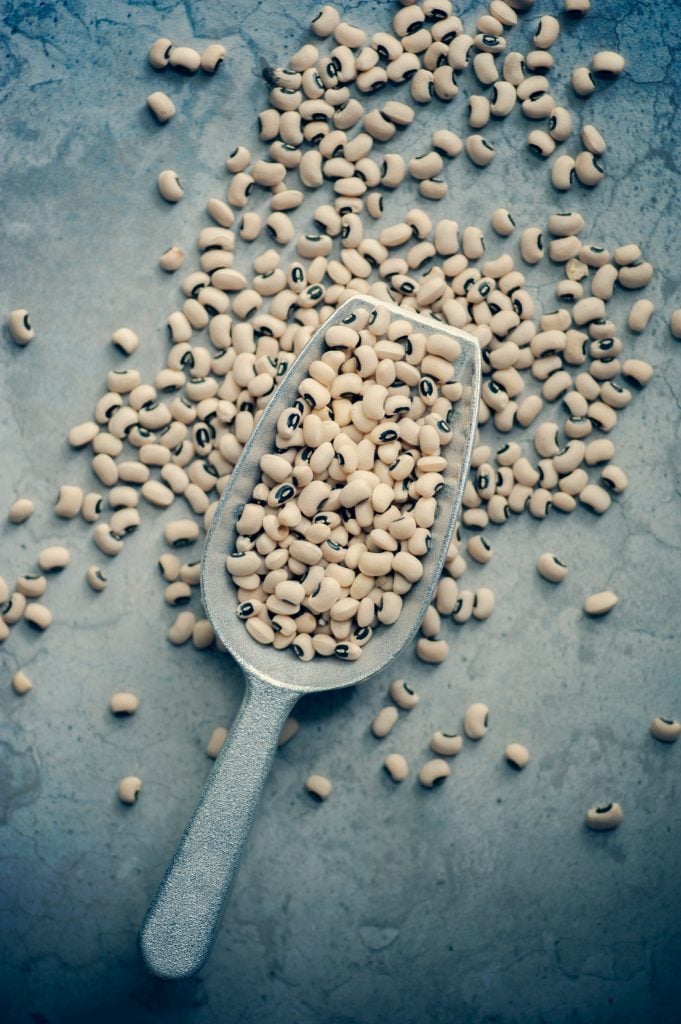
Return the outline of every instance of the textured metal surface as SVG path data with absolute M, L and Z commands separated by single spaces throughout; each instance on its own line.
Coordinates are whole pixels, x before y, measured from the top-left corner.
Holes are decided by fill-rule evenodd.
M 251 826 L 261 791 L 272 764 L 282 726 L 299 695 L 290 689 L 269 686 L 256 677 L 247 677 L 246 691 L 229 736 L 206 783 L 195 812 L 178 845 L 172 861 L 148 911 L 140 931 L 139 948 L 147 967 L 159 977 L 170 979 L 187 978 L 202 967 L 210 950 L 222 912 L 237 871 L 242 851 Z
M 177 280 L 154 267 L 159 254 L 173 243 L 192 253 L 208 196 L 225 196 L 224 156 L 240 141 L 262 155 L 254 112 L 268 106 L 258 61 L 280 66 L 304 41 L 319 0 L 157 0 L 156 4 L 122 0 L 6 1 L 0 76 L 3 245 L 0 249 L 0 307 L 28 306 L 38 339 L 20 353 L 0 330 L 0 504 L 24 493 L 36 500 L 35 516 L 19 529 L 0 521 L 1 574 L 7 579 L 30 569 L 46 543 L 67 543 L 73 563 L 47 587 L 55 623 L 40 637 L 19 624 L 0 651 L 0 999 L 3 1021 L 60 1024 L 264 1024 L 678 1024 L 681 951 L 681 747 L 656 744 L 646 731 L 654 714 L 680 715 L 679 674 L 681 347 L 668 334 L 669 311 L 679 304 L 680 171 L 681 6 L 657 0 L 595 0 L 582 23 L 561 22 L 551 93 L 607 138 L 606 178 L 596 189 L 554 193 L 546 166 L 526 151 L 528 123 L 519 111 L 489 129 L 497 156 L 483 172 L 461 156 L 444 168 L 450 195 L 428 211 L 485 229 L 486 254 L 517 253 L 517 238 L 497 239 L 488 224 L 495 206 L 508 205 L 518 226 L 543 225 L 555 209 L 578 209 L 585 217 L 584 241 L 609 246 L 636 240 L 657 271 L 646 293 L 657 306 L 649 331 L 637 338 L 623 326 L 635 295 L 618 292 L 608 306 L 628 353 L 654 365 L 655 377 L 622 414 L 612 438 L 631 485 L 601 520 L 582 510 L 537 522 L 523 515 L 488 533 L 495 555 L 486 567 L 469 566 L 463 585 L 493 587 L 498 605 L 487 623 L 442 624 L 452 655 L 442 666 L 423 665 L 409 645 L 390 669 L 361 686 L 304 697 L 295 708 L 301 731 L 277 755 L 222 926 L 206 967 L 192 980 L 169 986 L 148 974 L 135 949 L 137 929 L 212 765 L 204 750 L 214 726 L 230 726 L 242 697 L 243 673 L 228 655 L 168 645 L 164 635 L 173 618 L 156 567 L 163 525 L 182 513 L 148 511 L 120 557 L 106 564 L 80 523 L 56 521 L 51 511 L 60 482 L 98 489 L 85 456 L 68 450 L 65 429 L 90 417 L 108 369 L 120 363 L 107 340 L 114 329 L 128 324 L 143 341 L 130 362 L 150 381 L 166 359 L 165 316 L 182 301 Z M 490 732 L 480 744 L 467 744 L 444 787 L 425 793 L 414 780 L 434 729 L 460 729 L 462 711 L 474 699 L 490 705 Z M 200 46 L 217 37 L 227 45 L 228 59 L 214 78 L 161 76 L 146 65 L 145 48 L 158 35 Z M 397 139 L 406 159 L 425 151 L 436 126 L 469 133 L 464 95 L 419 109 L 417 123 Z M 604 47 L 626 53 L 627 73 L 583 102 L 572 97 L 568 73 Z M 407 677 L 422 697 L 384 742 L 368 728 L 396 675 Z M 587 834 L 581 816 L 594 802 L 615 798 L 623 805 L 625 823 L 610 835 Z M 354 0 L 342 11 L 371 33 L 388 27 L 396 4 Z M 560 14 L 561 0 L 546 0 L 508 34 L 508 49 L 528 50 L 540 13 Z M 590 622 L 580 612 L 586 592 L 615 588 L 621 601 L 607 619 Z M 545 261 L 527 274 L 540 309 L 553 310 L 556 269 Z M 535 560 L 549 549 L 570 563 L 570 575 L 557 589 L 537 577 Z M 160 87 L 176 101 L 178 117 L 160 129 L 143 106 L 147 94 Z M 179 171 L 186 197 L 171 208 L 156 195 L 155 177 L 164 166 Z M 421 200 L 409 181 L 386 197 L 385 223 L 394 223 Z M 130 720 L 112 720 L 107 700 L 121 686 L 140 694 L 141 710 Z M 380 768 L 388 745 L 408 758 L 411 778 L 397 788 Z M 140 775 L 144 787 L 134 808 L 118 805 L 115 784 L 125 774 Z M 333 796 L 316 805 L 302 783 L 313 770 L 333 780 Z M 503 764 L 504 745 L 525 742 L 533 758 L 521 774 Z M 108 570 L 109 589 L 93 597 L 82 576 L 93 560 Z M 17 699 L 7 675 L 26 668 L 35 689 Z M 455 4 L 471 36 L 484 2 Z M 487 424 L 481 439 L 494 448 L 505 440 Z M 262 248 L 237 242 L 239 263 Z M 577 134 L 564 147 L 577 153 Z
M 388 666 L 414 635 L 433 596 L 459 512 L 463 488 L 468 473 L 480 394 L 480 351 L 476 340 L 460 330 L 377 300 L 355 297 L 344 302 L 315 334 L 288 371 L 249 440 L 221 498 L 206 543 L 202 564 L 201 581 L 205 607 L 218 635 L 246 675 L 247 685 L 243 705 L 142 925 L 139 946 L 147 967 L 162 978 L 184 978 L 198 971 L 206 959 L 233 882 L 263 784 L 271 766 L 283 721 L 303 693 L 355 685 Z M 355 663 L 331 658 L 300 662 L 291 653 L 256 643 L 237 616 L 237 590 L 225 572 L 225 558 L 234 548 L 235 522 L 260 475 L 259 465 L 262 454 L 273 450 L 277 419 L 297 399 L 299 383 L 308 375 L 308 366 L 323 354 L 325 332 L 335 324 L 349 321 L 360 310 L 372 311 L 379 306 L 388 309 L 394 319 L 408 320 L 416 332 L 451 334 L 462 346 L 453 374 L 463 385 L 463 395 L 454 407 L 451 442 L 442 450 L 448 461 L 432 533 L 432 548 L 424 560 L 425 573 L 405 598 L 398 622 L 378 629 Z

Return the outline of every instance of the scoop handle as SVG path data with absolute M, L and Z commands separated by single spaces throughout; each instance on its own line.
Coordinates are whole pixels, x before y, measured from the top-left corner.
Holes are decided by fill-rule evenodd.
M 265 683 L 259 677 L 247 673 L 244 699 L 225 744 L 207 781 L 197 807 L 181 838 L 163 879 L 149 907 L 139 934 L 139 949 L 148 969 L 160 978 L 177 979 L 191 976 L 201 968 L 210 950 L 223 908 L 236 875 L 242 850 L 250 830 L 259 797 L 272 764 L 283 725 L 301 693 Z

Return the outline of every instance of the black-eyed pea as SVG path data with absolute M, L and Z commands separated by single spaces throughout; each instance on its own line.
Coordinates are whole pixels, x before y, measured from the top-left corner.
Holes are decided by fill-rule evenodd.
M 495 606 L 495 596 L 493 591 L 489 588 L 482 587 L 476 590 L 473 597 L 472 616 L 479 621 L 483 621 L 489 618 L 493 613 Z
M 42 597 L 47 588 L 47 581 L 45 577 L 39 574 L 31 573 L 21 574 L 17 579 L 16 584 L 17 591 L 22 594 L 27 598 L 33 599 Z
M 177 616 L 173 624 L 168 631 L 167 638 L 172 644 L 177 646 L 185 643 L 191 639 L 194 627 L 196 623 L 196 617 L 192 611 L 182 611 Z
M 402 782 L 408 777 L 408 765 L 406 760 L 401 754 L 393 753 L 386 756 L 383 763 L 384 768 L 394 782 Z
M 200 66 L 203 71 L 208 74 L 213 74 L 223 62 L 227 52 L 224 46 L 218 43 L 213 43 L 206 47 L 201 54 L 200 61 Z
M 471 558 L 480 564 L 484 564 L 490 561 L 492 557 L 492 549 L 487 540 L 482 535 L 478 534 L 470 538 L 467 545 L 467 551 Z
M 562 154 L 553 160 L 551 167 L 551 182 L 554 188 L 560 191 L 566 191 L 570 189 L 572 185 L 575 172 L 575 159 L 567 154 Z
M 515 229 L 515 222 L 507 209 L 503 208 L 497 208 L 492 215 L 491 221 L 494 231 L 502 237 L 507 237 L 511 235 Z
M 595 91 L 596 87 L 595 83 L 589 68 L 583 66 L 579 66 L 574 68 L 571 74 L 570 79 L 573 90 L 578 97 L 584 98 L 590 95 Z
M 632 305 L 627 318 L 627 327 L 636 333 L 640 333 L 645 330 L 655 309 L 654 305 L 649 299 L 640 299 Z
M 299 722 L 293 717 L 289 717 L 285 722 L 280 734 L 278 742 L 278 747 L 282 747 L 288 743 L 295 736 L 299 730 Z
M 417 641 L 416 652 L 419 659 L 427 663 L 438 664 L 446 660 L 449 652 L 449 646 L 447 641 L 440 639 L 438 640 L 422 637 Z
M 525 746 L 519 743 L 512 743 L 505 748 L 504 755 L 505 759 L 511 766 L 517 770 L 521 770 L 528 764 L 530 757 L 529 752 Z
M 198 70 L 201 63 L 201 58 L 199 53 L 195 50 L 189 47 L 177 47 L 173 46 L 170 51 L 168 62 L 169 66 L 183 74 L 188 75 L 194 75 Z
M 406 710 L 410 710 L 418 704 L 420 698 L 408 685 L 403 679 L 397 679 L 392 682 L 389 689 L 389 695 L 398 707 Z
M 591 0 L 563 0 L 564 11 L 567 17 L 574 20 L 578 20 L 584 17 L 589 12 L 591 5 Z
M 496 81 L 492 89 L 490 101 L 490 112 L 493 118 L 502 119 L 508 116 L 514 109 L 516 102 L 516 93 L 514 87 L 509 83 L 505 81 Z M 481 54 L 477 56 L 482 60 L 486 58 L 493 62 L 493 60 L 489 55 Z
M 371 725 L 371 730 L 374 736 L 378 738 L 383 738 L 391 732 L 398 720 L 398 709 L 394 706 L 386 706 L 380 710 L 374 718 Z
M 672 311 L 670 319 L 670 330 L 673 337 L 678 340 L 681 340 L 681 307 L 680 307 Z
M 12 339 L 18 347 L 24 347 L 36 336 L 31 323 L 27 309 L 15 309 L 9 315 L 7 321 L 8 330 Z
M 51 611 L 44 605 L 38 602 L 32 602 L 27 604 L 23 616 L 24 621 L 35 630 L 40 631 L 44 631 L 50 626 L 53 617 Z M 4 615 L 5 621 L 7 621 L 7 615 Z
M 623 820 L 623 813 L 619 804 L 615 802 L 598 805 L 586 811 L 585 824 L 589 829 L 597 831 L 603 831 L 615 829 L 620 825 Z
M 627 382 L 637 388 L 641 388 L 645 386 L 653 376 L 654 371 L 652 366 L 643 360 L 634 359 L 625 360 L 622 366 L 622 375 Z
M 600 478 L 605 488 L 617 494 L 621 493 L 628 487 L 628 479 L 626 473 L 619 467 L 613 464 L 608 464 L 601 472 Z
M 530 264 L 535 264 L 541 261 L 544 255 L 543 234 L 540 228 L 536 227 L 524 228 L 521 233 L 520 240 L 520 252 L 524 261 Z
M 96 592 L 101 592 L 107 587 L 108 580 L 101 568 L 95 565 L 90 565 L 86 571 L 86 580 L 91 589 Z
M 593 153 L 586 150 L 578 154 L 575 160 L 575 172 L 580 182 L 587 187 L 593 187 L 603 180 L 605 173 L 600 158 Z
M 229 729 L 225 727 L 219 726 L 214 728 L 206 746 L 206 754 L 212 759 L 216 759 L 219 755 L 229 735 Z
M 625 58 L 620 54 L 613 51 L 598 51 L 591 59 L 591 71 L 593 75 L 603 79 L 613 79 L 623 72 L 625 65 Z
M 142 787 L 142 781 L 139 777 L 133 776 L 126 776 L 118 782 L 117 793 L 118 797 L 121 803 L 128 805 L 135 804 L 138 798 L 139 793 Z
M 568 567 L 553 554 L 546 551 L 538 557 L 536 565 L 539 575 L 546 580 L 553 583 L 558 583 L 565 579 L 568 573 Z
M 8 520 L 11 524 L 18 525 L 24 522 L 33 514 L 34 508 L 34 504 L 32 500 L 27 498 L 19 498 L 13 502 L 8 511 Z
M 602 616 L 610 612 L 618 602 L 618 597 L 612 591 L 605 591 L 589 595 L 584 602 L 583 609 L 586 614 L 592 617 L 597 617 Z
M 127 691 L 118 691 L 111 696 L 109 703 L 110 711 L 116 716 L 131 716 L 138 710 L 140 702 L 138 697 L 134 693 Z
M 73 518 L 79 514 L 81 510 L 84 496 L 81 488 L 75 485 L 62 485 L 60 488 L 58 498 L 54 508 L 55 513 L 58 517 L 69 519 Z
M 483 703 L 472 703 L 466 710 L 464 714 L 463 724 L 464 732 L 469 739 L 478 740 L 482 738 L 486 733 L 488 729 L 489 715 L 489 707 Z
M 157 181 L 158 190 L 162 198 L 170 203 L 176 203 L 184 196 L 184 190 L 175 171 L 166 169 L 160 172 Z
M 419 783 L 425 788 L 431 789 L 442 784 L 450 774 L 450 767 L 447 762 L 439 758 L 434 758 L 425 763 L 420 770 L 418 775 Z
M 431 750 L 438 755 L 445 757 L 453 757 L 457 755 L 461 752 L 463 745 L 463 738 L 458 734 L 447 734 L 438 729 L 431 737 L 429 744 Z
M 650 727 L 650 731 L 654 738 L 662 742 L 669 743 L 676 742 L 681 734 L 681 722 L 657 716 L 652 722 Z
M 653 267 L 649 262 L 640 260 L 635 263 L 620 267 L 618 275 L 618 282 L 624 289 L 633 290 L 644 288 L 651 280 L 653 275 Z
M 570 137 L 572 130 L 572 116 L 566 108 L 558 106 L 553 109 L 549 118 L 548 125 L 548 134 L 557 142 L 562 142 L 566 140 Z
M 330 795 L 333 789 L 332 784 L 328 778 L 318 774 L 311 774 L 305 781 L 305 789 L 310 795 L 320 802 L 325 801 Z
M 608 491 L 596 484 L 588 484 L 579 494 L 579 501 L 592 511 L 599 515 L 603 514 L 611 506 L 611 499 Z
M 560 32 L 560 24 L 557 18 L 550 15 L 545 15 L 540 18 L 533 40 L 534 45 L 540 49 L 549 49 L 558 39 Z
M 30 679 L 23 670 L 18 670 L 12 675 L 11 682 L 13 689 L 17 695 L 22 696 L 29 692 L 32 689 L 33 685 Z
M 532 154 L 545 159 L 552 155 L 556 147 L 556 143 L 554 139 L 548 132 L 537 129 L 529 131 L 527 138 L 527 142 L 528 148 Z
M 173 46 L 172 40 L 162 37 L 155 40 L 148 52 L 148 59 L 151 66 L 156 70 L 163 70 L 168 66 L 170 53 Z
M 5 600 L 1 603 L 1 609 L 2 621 L 7 625 L 13 625 L 24 617 L 27 606 L 27 602 L 26 598 L 21 592 L 17 590 L 8 595 Z
M 486 167 L 491 163 L 494 157 L 495 151 L 493 146 L 479 134 L 474 134 L 466 138 L 465 143 L 465 151 L 471 162 L 480 167 Z
M 176 111 L 175 105 L 168 95 L 162 91 L 156 91 L 147 97 L 147 105 L 155 117 L 159 124 L 165 124 L 175 115 Z
M 60 546 L 52 546 L 44 549 L 39 553 L 37 561 L 40 568 L 45 572 L 58 572 L 62 570 L 69 564 L 71 556 L 67 548 Z

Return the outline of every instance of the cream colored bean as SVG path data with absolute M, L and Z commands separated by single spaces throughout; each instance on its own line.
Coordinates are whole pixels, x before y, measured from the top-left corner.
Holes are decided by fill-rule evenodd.
M 385 769 L 394 782 L 402 782 L 408 777 L 408 765 L 406 760 L 401 754 L 393 753 L 386 756 L 383 763 Z
M 654 305 L 649 299 L 641 299 L 634 303 L 629 312 L 627 320 L 627 325 L 629 329 L 637 333 L 643 332 L 646 328 L 655 309 Z
M 308 793 L 320 802 L 325 801 L 331 794 L 333 787 L 328 778 L 318 774 L 311 774 L 305 781 L 305 788 Z
M 672 336 L 677 340 L 681 340 L 681 307 L 674 310 L 673 311 L 670 318 L 670 328 Z
M 657 717 L 651 722 L 650 731 L 654 737 L 662 742 L 669 743 L 676 742 L 681 734 L 681 722 L 661 717 Z
M 467 708 L 464 714 L 463 726 L 466 736 L 473 740 L 479 740 L 485 735 L 488 729 L 489 709 L 484 703 L 474 703 Z
M 463 746 L 463 738 L 458 734 L 448 734 L 438 730 L 431 737 L 429 744 L 431 750 L 435 753 L 444 757 L 453 757 L 459 754 Z
M 127 805 L 131 805 L 136 803 L 142 786 L 142 781 L 139 777 L 133 776 L 126 776 L 118 782 L 117 793 L 120 802 Z
M 86 580 L 91 589 L 96 592 L 100 592 L 104 590 L 108 583 L 107 577 L 100 567 L 91 564 L 86 571 Z
M 554 187 L 560 191 L 567 191 L 571 187 L 575 171 L 575 159 L 565 153 L 554 160 L 551 167 L 551 182 Z
M 138 710 L 140 702 L 138 697 L 134 693 L 127 691 L 117 691 L 111 697 L 109 703 L 109 707 L 112 713 L 117 716 L 131 716 Z
M 30 679 L 23 670 L 17 670 L 12 676 L 11 681 L 13 689 L 18 695 L 22 696 L 29 692 L 34 687 Z
M 229 729 L 225 727 L 220 726 L 213 729 L 212 733 L 206 746 L 206 754 L 212 759 L 216 759 L 219 755 L 229 735 Z
M 555 583 L 561 582 L 568 575 L 568 567 L 553 554 L 547 552 L 540 555 L 536 564 L 538 573 L 546 580 Z
M 622 55 L 613 51 L 598 51 L 591 59 L 591 70 L 593 74 L 600 78 L 607 79 L 611 79 L 616 77 L 623 72 L 625 65 L 625 60 Z
M 29 343 L 36 336 L 29 317 L 28 311 L 24 309 L 15 309 L 9 315 L 7 321 L 8 330 L 12 339 L 18 346 L 23 347 Z
M 282 747 L 288 743 L 299 731 L 299 722 L 293 717 L 289 717 L 284 724 L 278 740 L 278 746 Z
M 197 72 L 200 66 L 201 60 L 200 53 L 189 47 L 173 47 L 171 49 L 168 60 L 169 66 L 183 74 L 191 75 Z
M 611 506 L 611 498 L 607 491 L 595 484 L 588 484 L 584 489 L 579 492 L 579 501 L 600 516 Z
M 589 69 L 583 66 L 580 66 L 573 69 L 570 80 L 573 89 L 577 96 L 583 98 L 592 94 L 595 90 L 596 86 Z
M 450 768 L 447 762 L 439 758 L 434 758 L 425 763 L 420 770 L 418 778 L 421 785 L 425 788 L 430 789 L 442 784 L 450 774 Z
M 202 53 L 200 59 L 200 65 L 202 70 L 208 74 L 213 74 L 223 62 L 227 52 L 224 46 L 218 43 L 212 43 Z
M 34 508 L 34 504 L 32 500 L 27 498 L 21 498 L 14 501 L 10 507 L 8 513 L 8 520 L 11 524 L 18 525 L 26 521 L 33 514 Z
M 151 66 L 156 70 L 162 70 L 168 66 L 170 53 L 173 46 L 172 40 L 163 37 L 155 40 L 148 52 L 148 59 Z
M 193 630 L 196 623 L 196 616 L 190 611 L 182 611 L 177 616 L 173 624 L 168 631 L 167 637 L 170 642 L 175 645 L 181 645 L 187 642 L 192 636 Z
M 493 613 L 495 606 L 495 596 L 493 590 L 483 587 L 476 590 L 473 597 L 472 614 L 475 619 L 479 621 L 483 621 L 489 618 Z
M 81 488 L 75 485 L 61 485 L 59 492 L 58 499 L 55 505 L 54 510 L 57 516 L 67 519 L 73 518 L 79 514 L 81 510 L 84 496 Z
M 521 255 L 524 261 L 530 264 L 535 264 L 541 261 L 544 255 L 543 236 L 541 229 L 534 227 L 524 228 L 521 233 L 520 240 L 520 249 Z
M 162 198 L 170 203 L 176 203 L 184 196 L 184 190 L 175 171 L 167 169 L 160 173 L 157 180 L 158 190 Z
M 398 707 L 409 711 L 419 703 L 419 697 L 408 685 L 403 679 L 398 679 L 392 682 L 389 689 L 389 695 Z
M 435 640 L 422 637 L 417 641 L 416 652 L 418 657 L 423 661 L 427 663 L 438 664 L 446 660 L 449 652 L 449 646 L 446 640 Z
M 474 134 L 466 138 L 465 143 L 465 150 L 468 157 L 476 166 L 485 167 L 489 165 L 493 159 L 495 151 L 493 146 L 480 135 Z
M 504 755 L 506 761 L 516 769 L 521 770 L 526 766 L 530 759 L 530 755 L 526 747 L 519 743 L 512 743 L 505 748 Z
M 17 591 L 27 598 L 37 598 L 43 596 L 47 588 L 47 581 L 45 577 L 39 574 L 30 573 L 21 575 L 17 578 L 16 585 Z
M 371 725 L 371 730 L 375 737 L 379 738 L 383 738 L 391 732 L 398 720 L 398 712 L 396 707 L 392 706 L 386 706 L 380 710 L 374 718 Z
M 175 105 L 167 94 L 161 91 L 157 91 L 147 96 L 147 104 L 157 121 L 161 124 L 165 124 L 175 115 L 176 111 Z
M 618 602 L 618 598 L 612 591 L 606 591 L 589 595 L 584 602 L 584 610 L 587 615 L 594 617 L 601 616 L 610 612 Z
M 605 174 L 599 157 L 588 151 L 582 151 L 575 159 L 575 172 L 580 182 L 587 187 L 593 187 L 603 180 Z
M 67 548 L 60 546 L 52 546 L 44 549 L 39 553 L 37 561 L 40 568 L 45 572 L 57 572 L 62 570 L 69 564 L 71 556 Z
M 44 631 L 50 626 L 53 617 L 51 611 L 43 604 L 36 602 L 32 602 L 27 605 L 23 615 L 24 621 L 35 630 L 40 631 Z M 8 618 L 5 614 L 5 622 Z
M 611 830 L 617 828 L 623 820 L 623 813 L 619 804 L 615 802 L 596 806 L 588 810 L 585 817 L 585 823 L 589 829 L 599 831 Z
M 550 136 L 557 142 L 566 141 L 570 136 L 572 132 L 572 114 L 565 108 L 558 106 L 553 109 L 549 119 L 547 129 Z

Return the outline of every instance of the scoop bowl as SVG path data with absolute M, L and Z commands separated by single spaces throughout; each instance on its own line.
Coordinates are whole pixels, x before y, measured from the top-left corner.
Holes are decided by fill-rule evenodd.
M 252 433 L 222 495 L 207 537 L 202 563 L 201 584 L 205 609 L 222 644 L 244 671 L 246 682 L 245 696 L 227 739 L 143 922 L 138 942 L 142 956 L 151 973 L 170 979 L 189 977 L 200 969 L 208 955 L 251 826 L 257 802 L 272 763 L 283 724 L 300 696 L 308 693 L 356 685 L 388 666 L 415 634 L 434 595 L 456 523 L 470 463 L 480 393 L 481 359 L 477 341 L 467 334 L 442 322 L 367 296 L 356 296 L 344 302 L 314 335 L 287 372 Z M 310 662 L 299 661 L 291 651 L 261 645 L 249 635 L 237 614 L 238 594 L 225 569 L 225 556 L 233 550 L 240 508 L 249 501 L 259 474 L 260 455 L 272 450 L 278 417 L 298 396 L 298 388 L 311 362 L 322 355 L 326 330 L 334 324 L 347 323 L 360 311 L 388 307 L 393 317 L 409 321 L 421 334 L 446 333 L 455 336 L 462 352 L 455 365 L 455 377 L 463 384 L 462 398 L 453 406 L 452 438 L 442 451 L 447 460 L 443 487 L 438 494 L 431 549 L 424 559 L 425 573 L 406 595 L 398 622 L 378 628 L 356 661 L 316 657 Z

